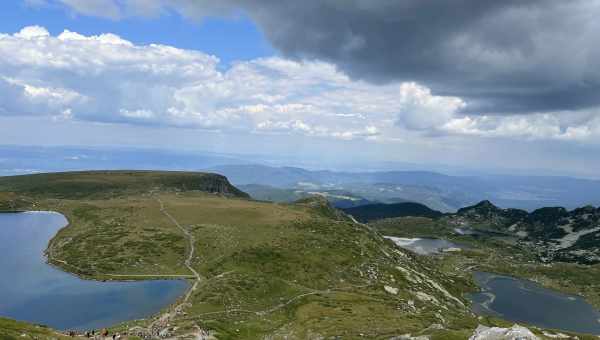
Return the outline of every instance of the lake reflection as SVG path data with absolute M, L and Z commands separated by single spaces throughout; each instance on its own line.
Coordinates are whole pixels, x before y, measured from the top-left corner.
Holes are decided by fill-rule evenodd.
M 481 292 L 467 295 L 473 303 L 473 311 L 478 314 L 494 315 L 510 321 L 526 323 L 542 327 L 600 335 L 600 312 L 596 310 L 581 297 L 562 293 L 544 288 L 534 282 L 511 277 L 481 272 L 475 272 L 474 277 L 477 283 L 482 288 Z
M 76 329 L 80 330 L 105 327 L 119 322 L 146 317 L 156 313 L 176 300 L 188 288 L 188 283 L 181 280 L 171 280 L 128 282 L 101 282 L 84 280 L 46 264 L 43 253 L 49 241 L 67 222 L 63 215 L 47 212 L 29 212 L 27 213 L 0 213 L 0 220 L 0 281 L 0 316 L 47 325 L 57 329 Z

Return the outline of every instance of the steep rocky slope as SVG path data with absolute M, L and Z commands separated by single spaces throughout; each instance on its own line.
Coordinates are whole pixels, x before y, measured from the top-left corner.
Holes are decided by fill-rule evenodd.
M 538 209 L 530 213 L 516 209 L 502 209 L 495 206 L 490 201 L 483 201 L 476 205 L 460 209 L 456 214 L 445 217 L 446 221 L 457 226 L 485 229 L 501 232 L 519 237 L 521 243 L 530 247 L 538 253 L 540 259 L 547 262 L 554 261 L 560 261 L 586 263 L 600 263 L 600 208 L 588 206 L 569 211 L 561 207 L 550 207 Z

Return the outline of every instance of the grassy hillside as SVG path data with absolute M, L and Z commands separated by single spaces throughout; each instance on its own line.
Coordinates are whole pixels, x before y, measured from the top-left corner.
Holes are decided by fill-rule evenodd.
M 0 317 L 0 339 L 5 340 L 32 339 L 45 339 L 64 340 L 70 338 L 44 326 L 38 325 L 34 325 L 16 321 Z
M 327 205 L 325 199 L 307 199 L 295 204 L 277 204 L 249 200 L 219 176 L 203 174 L 133 172 L 92 172 L 0 178 L 0 207 L 59 211 L 71 222 L 55 236 L 48 249 L 50 262 L 86 278 L 103 279 L 135 279 L 166 275 L 186 275 L 198 285 L 184 304 L 152 319 L 135 321 L 115 326 L 114 330 L 126 333 L 138 326 L 135 332 L 166 329 L 174 335 L 186 338 L 197 337 L 200 329 L 209 332 L 220 339 L 309 339 L 341 337 L 345 339 L 364 338 L 387 339 L 405 334 L 427 335 L 434 339 L 466 339 L 479 323 L 507 325 L 498 319 L 478 319 L 471 314 L 463 293 L 475 289 L 474 285 L 464 271 L 451 270 L 443 263 L 399 249 L 368 226 L 353 223 Z M 33 326 L 7 321 L 3 325 L 17 329 L 4 338 L 10 339 L 20 332 L 35 336 Z
M 248 197 L 248 195 L 231 185 L 224 176 L 208 173 L 153 171 L 92 171 L 86 172 L 54 173 L 0 177 L 0 192 L 12 192 L 34 197 L 72 199 L 111 197 L 146 193 L 152 190 L 171 191 L 202 191 L 240 197 Z

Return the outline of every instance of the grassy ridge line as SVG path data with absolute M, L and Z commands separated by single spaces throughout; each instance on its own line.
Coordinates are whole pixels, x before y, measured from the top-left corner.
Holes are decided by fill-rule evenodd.
M 228 196 L 244 198 L 250 198 L 247 194 L 230 184 L 226 177 L 217 174 L 196 172 L 158 171 L 123 171 L 97 171 L 50 173 L 0 177 L 0 192 L 11 193 L 41 198 L 75 199 L 90 198 L 102 198 L 145 193 L 151 190 L 168 191 L 199 191 L 222 194 Z

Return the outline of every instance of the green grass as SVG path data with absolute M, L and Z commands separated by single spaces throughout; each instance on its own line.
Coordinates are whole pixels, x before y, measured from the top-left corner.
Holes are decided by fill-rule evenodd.
M 159 199 L 168 212 L 194 236 L 196 252 L 191 265 L 204 277 L 199 287 L 192 295 L 190 303 L 172 322 L 181 336 L 199 327 L 216 332 L 220 339 L 290 338 L 295 339 L 341 337 L 345 339 L 364 338 L 386 339 L 406 333 L 431 335 L 433 339 L 465 339 L 481 321 L 494 326 L 499 320 L 477 320 L 470 312 L 463 294 L 476 286 L 462 268 L 473 262 L 486 263 L 486 251 L 477 249 L 444 259 L 421 257 L 399 249 L 370 227 L 354 224 L 319 199 L 310 199 L 294 204 L 278 204 L 248 200 L 242 195 L 217 195 L 195 190 L 206 175 L 176 173 L 121 172 L 95 172 L 87 173 L 61 174 L 0 178 L 0 210 L 30 209 L 59 211 L 67 217 L 69 224 L 54 237 L 48 249 L 50 261 L 63 269 L 91 279 L 124 279 L 123 275 L 149 275 L 191 275 L 184 263 L 190 248 L 183 233 L 160 210 Z M 419 232 L 433 236 L 450 231 L 428 219 L 405 219 L 399 226 L 391 222 L 381 226 L 382 231 L 399 236 L 416 236 Z M 499 259 L 509 255 L 498 245 L 489 245 Z M 463 303 L 457 303 L 435 286 L 441 286 Z M 36 327 L 24 324 L 10 324 L 17 330 Z M 399 290 L 396 295 L 386 292 L 385 285 Z M 443 324 L 444 330 L 427 329 L 433 324 Z M 126 323 L 146 326 L 150 320 Z M 114 326 L 120 331 L 127 330 L 124 324 Z M 237 191 L 225 186 L 224 190 L 233 193 Z M 423 299 L 423 293 L 436 301 Z M 593 276 L 585 276 L 589 283 Z
M 0 317 L 0 340 L 9 340 L 32 339 L 48 339 L 61 340 L 69 338 L 60 334 L 44 326 L 30 324 Z

